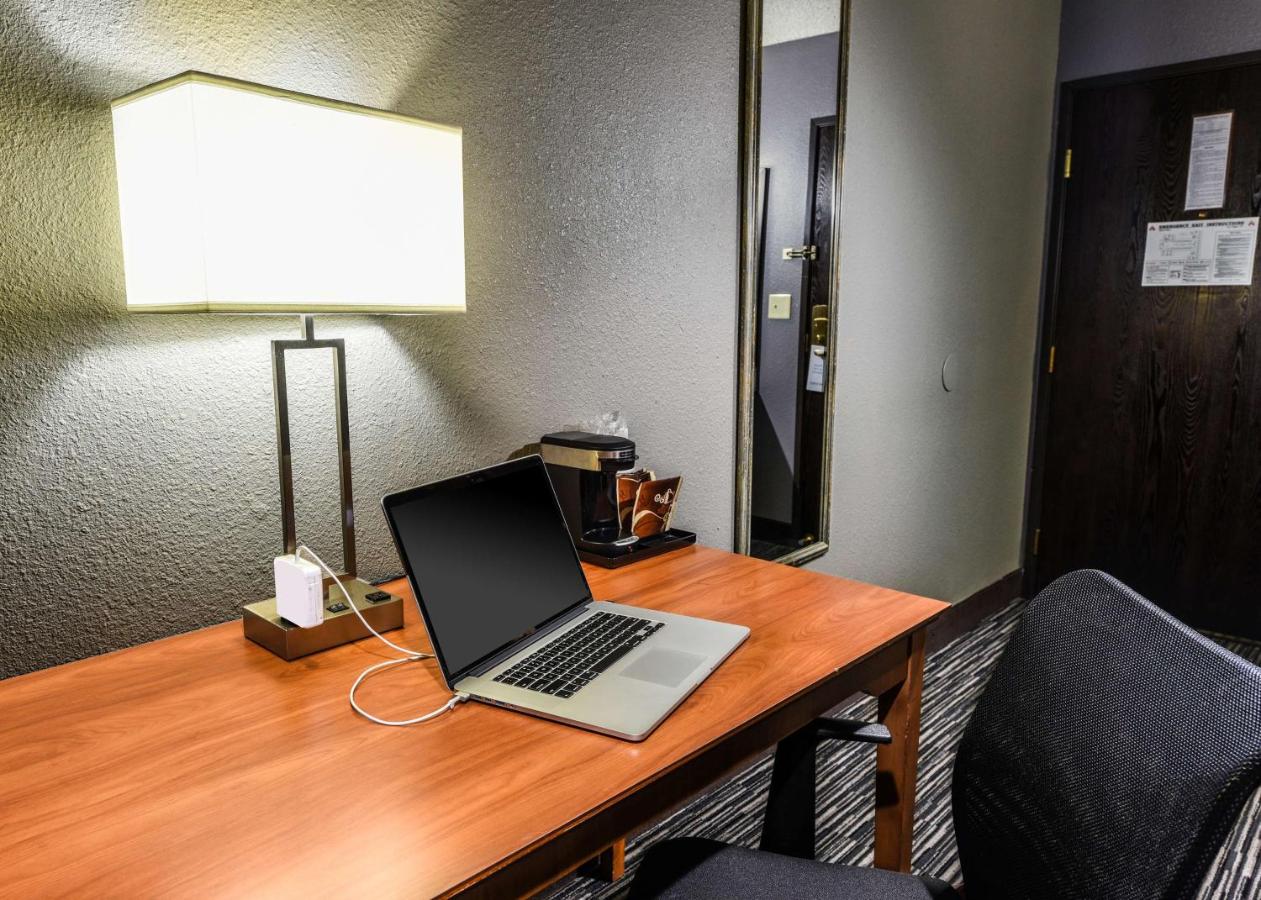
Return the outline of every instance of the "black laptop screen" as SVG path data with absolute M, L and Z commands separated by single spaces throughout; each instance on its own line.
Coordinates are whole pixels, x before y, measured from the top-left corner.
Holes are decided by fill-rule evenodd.
M 542 460 L 532 457 L 389 497 L 385 501 L 386 512 L 448 678 L 455 676 L 591 596 Z

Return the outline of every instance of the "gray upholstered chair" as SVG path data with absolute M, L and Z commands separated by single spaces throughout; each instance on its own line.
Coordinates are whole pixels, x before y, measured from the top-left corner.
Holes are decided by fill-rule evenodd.
M 1186 627 L 1113 578 L 1096 571 L 1076 571 L 1057 580 L 1032 600 L 982 695 L 962 738 L 953 775 L 953 813 L 967 900 L 1054 898 L 1133 900 L 1194 897 L 1244 805 L 1261 782 L 1261 670 Z M 900 900 L 959 897 L 949 886 L 932 879 L 836 865 L 692 838 L 664 842 L 650 850 L 631 888 L 631 898 L 850 898 Z

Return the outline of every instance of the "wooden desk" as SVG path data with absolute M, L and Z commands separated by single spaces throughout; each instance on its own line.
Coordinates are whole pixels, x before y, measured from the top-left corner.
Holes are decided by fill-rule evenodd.
M 391 653 L 370 640 L 287 664 L 244 639 L 239 621 L 0 682 L 0 896 L 82 895 L 144 897 L 513 895 L 545 885 L 862 688 L 874 691 L 896 743 L 878 750 L 877 863 L 908 868 L 924 626 L 947 606 L 922 598 L 696 546 L 619 571 L 587 569 L 595 597 L 749 625 L 752 636 L 645 743 L 633 744 L 476 703 L 466 703 L 431 723 L 411 728 L 380 728 L 352 714 L 345 694 L 358 671 Z M 432 709 L 448 698 L 432 660 L 388 672 L 365 683 L 361 702 L 379 714 L 396 718 Z M 390 637 L 409 646 L 427 646 L 413 607 L 408 626 Z

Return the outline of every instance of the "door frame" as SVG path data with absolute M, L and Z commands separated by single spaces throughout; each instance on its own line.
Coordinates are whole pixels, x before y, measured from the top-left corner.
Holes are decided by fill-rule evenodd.
M 733 551 L 748 556 L 751 545 L 753 442 L 760 298 L 756 241 L 762 59 L 762 0 L 743 0 L 739 146 L 740 214 L 738 265 L 739 300 L 737 326 L 735 414 Z M 828 347 L 826 361 L 819 534 L 819 541 L 774 560 L 788 565 L 801 565 L 826 553 L 830 527 L 832 451 L 835 415 L 835 367 L 840 277 L 840 216 L 851 25 L 851 0 L 840 0 L 835 162 L 832 204 L 833 254 L 830 277 Z
M 1076 79 L 1059 84 L 1049 205 L 1034 370 L 1028 460 L 1026 473 L 1024 522 L 1022 530 L 1023 595 L 1032 596 L 1037 584 L 1037 554 L 1043 498 L 1042 474 L 1044 470 L 1053 389 L 1055 328 L 1060 304 L 1059 275 L 1062 258 L 1064 218 L 1071 179 L 1072 118 L 1075 97 L 1078 91 L 1119 86 L 1239 67 L 1261 64 L 1261 50 Z

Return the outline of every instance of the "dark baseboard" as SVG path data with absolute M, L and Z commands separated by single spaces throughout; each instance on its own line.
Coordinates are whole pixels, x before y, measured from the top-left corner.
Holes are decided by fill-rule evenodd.
M 975 628 L 982 619 L 998 611 L 1022 594 L 1023 569 L 1018 569 L 958 602 L 929 625 L 926 638 L 926 653 L 932 653 Z

